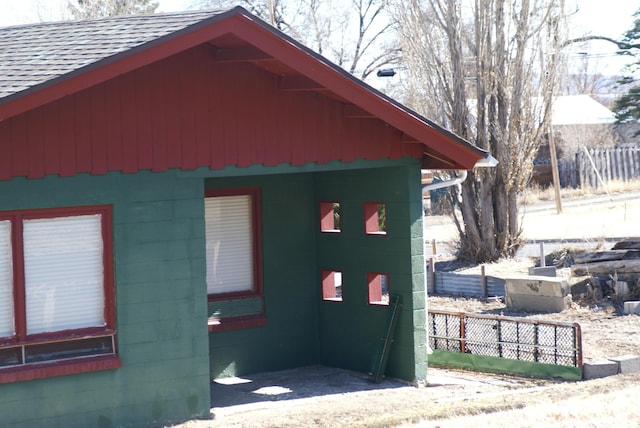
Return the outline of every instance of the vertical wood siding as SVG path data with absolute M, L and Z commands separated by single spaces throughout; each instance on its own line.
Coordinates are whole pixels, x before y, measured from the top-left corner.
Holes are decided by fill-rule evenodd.
M 279 77 L 246 63 L 227 64 L 215 63 L 210 47 L 200 46 L 12 118 L 0 122 L 0 179 L 22 176 L 37 178 L 50 174 L 69 176 L 81 173 L 104 174 L 113 170 L 131 173 L 141 170 L 165 171 L 170 168 L 194 169 L 200 167 L 221 168 L 228 165 L 243 167 L 255 164 L 271 166 L 281 163 L 300 165 L 311 162 L 326 163 L 335 160 L 349 162 L 358 159 L 399 158 L 403 156 L 422 157 L 421 145 L 402 144 L 400 132 L 376 119 L 349 119 L 343 117 L 343 104 L 316 92 L 279 90 Z

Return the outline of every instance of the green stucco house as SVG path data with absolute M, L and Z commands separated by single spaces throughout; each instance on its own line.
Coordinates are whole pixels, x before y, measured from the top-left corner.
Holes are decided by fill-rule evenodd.
M 225 12 L 189 12 L 17 26 L 0 29 L 0 425 L 14 427 L 110 427 L 156 425 L 209 415 L 211 378 L 319 364 L 367 372 L 389 316 L 391 295 L 402 300 L 386 375 L 419 383 L 426 379 L 425 297 L 420 169 L 470 169 L 487 154 L 383 95 L 239 7 Z

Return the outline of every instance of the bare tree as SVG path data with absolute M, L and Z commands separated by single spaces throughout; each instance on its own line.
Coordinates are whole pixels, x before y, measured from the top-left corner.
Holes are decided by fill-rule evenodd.
M 533 158 L 549 127 L 551 104 L 559 72 L 558 47 L 561 41 L 563 12 L 562 0 L 522 0 L 511 2 L 504 0 L 412 0 L 396 2 L 395 13 L 402 42 L 404 58 L 410 77 L 409 87 L 412 97 L 407 100 L 417 110 L 448 127 L 461 136 L 488 150 L 500 162 L 496 168 L 472 171 L 463 185 L 460 211 L 452 210 L 460 236 L 460 256 L 477 262 L 490 261 L 513 255 L 521 243 L 517 201 L 518 195 L 530 178 Z
M 89 19 L 103 17 L 150 13 L 154 13 L 158 6 L 158 3 L 150 0 L 75 0 L 73 1 L 69 0 L 67 4 L 70 12 L 74 19 Z
M 193 7 L 200 8 L 214 8 L 229 7 L 235 4 L 239 4 L 287 34 L 316 51 L 357 77 L 365 79 L 378 69 L 388 64 L 398 61 L 400 50 L 396 47 L 393 28 L 394 23 L 387 12 L 388 2 L 384 0 L 352 0 L 346 1 L 326 0 L 244 0 L 240 2 L 229 0 L 194 0 Z

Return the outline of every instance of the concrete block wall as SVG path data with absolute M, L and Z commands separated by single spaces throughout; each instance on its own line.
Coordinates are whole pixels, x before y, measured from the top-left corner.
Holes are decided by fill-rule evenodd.
M 1 385 L 0 403 L 1 425 L 16 427 L 108 427 L 155 424 L 197 417 L 208 416 L 210 404 L 206 312 L 206 289 L 204 281 L 204 248 L 202 211 L 203 179 L 180 178 L 173 172 L 161 173 L 143 172 L 135 175 L 114 173 L 101 176 L 80 175 L 68 178 L 49 176 L 36 180 L 17 179 L 0 183 L 0 210 L 6 210 L 112 204 L 113 208 L 117 338 L 121 369 L 55 377 Z
M 267 322 L 265 326 L 210 333 L 209 340 L 211 374 L 213 378 L 243 375 L 263 371 L 271 371 L 319 363 L 318 315 L 317 306 L 320 299 L 320 289 L 316 287 L 319 276 L 316 263 L 315 218 L 314 180 L 312 174 L 280 174 L 224 178 L 207 178 L 204 185 L 209 189 L 256 187 L 260 188 L 262 247 L 262 285 L 264 297 L 264 309 Z M 229 303 L 236 306 L 243 303 L 236 301 Z M 212 397 L 212 403 L 216 403 L 216 397 Z
M 368 305 L 366 277 L 368 272 L 388 273 L 390 282 L 390 293 L 401 295 L 402 303 L 387 368 L 387 375 L 417 382 L 426 380 L 426 319 L 420 176 L 419 165 L 319 174 L 316 180 L 316 201 L 341 201 L 343 231 L 339 234 L 318 234 L 318 258 L 319 268 L 343 270 L 343 302 L 320 302 L 321 363 L 361 371 L 368 371 L 380 340 L 384 335 L 389 306 Z M 365 202 L 381 202 L 386 205 L 387 235 L 365 235 L 363 211 Z

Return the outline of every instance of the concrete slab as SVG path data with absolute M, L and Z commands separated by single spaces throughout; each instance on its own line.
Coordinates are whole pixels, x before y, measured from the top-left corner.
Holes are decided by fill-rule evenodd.
M 506 282 L 507 292 L 511 291 L 518 294 L 525 294 L 538 296 L 563 297 L 570 293 L 570 288 L 564 279 L 553 277 L 528 275 L 510 277 L 505 279 Z
M 572 300 L 571 296 L 561 297 L 537 296 L 510 293 L 505 298 L 506 306 L 536 312 L 561 312 L 570 307 Z
M 617 364 L 618 368 L 618 374 L 622 374 L 638 372 L 640 371 L 640 356 L 632 355 L 624 355 L 622 356 L 614 357 L 609 359 Z
M 531 311 L 550 312 L 560 312 L 570 307 L 572 301 L 570 287 L 567 282 L 560 278 L 555 277 L 535 276 L 521 276 L 505 278 L 505 302 L 507 307 L 512 307 Z
M 600 360 L 594 362 L 584 363 L 583 368 L 583 379 L 587 380 L 601 378 L 611 376 L 618 374 L 618 365 L 616 362 L 609 360 Z
M 640 314 L 640 301 L 625 301 L 624 304 L 624 313 L 625 315 L 636 314 L 636 315 Z

